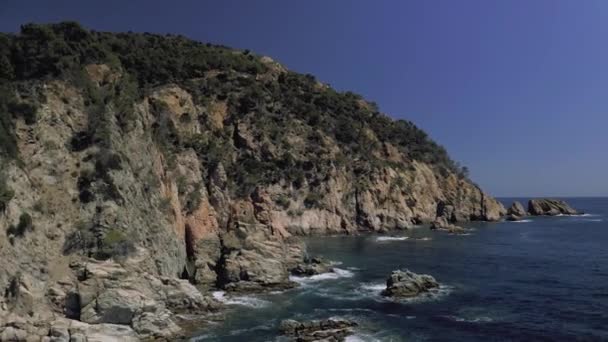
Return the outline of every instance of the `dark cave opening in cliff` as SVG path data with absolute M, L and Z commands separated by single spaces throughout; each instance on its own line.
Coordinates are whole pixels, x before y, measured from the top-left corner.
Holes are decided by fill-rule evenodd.
M 187 279 L 192 281 L 194 278 L 194 266 L 195 256 L 194 239 L 190 225 L 186 225 L 185 228 L 184 240 L 186 252 L 186 261 L 182 272 L 180 276 L 181 279 Z

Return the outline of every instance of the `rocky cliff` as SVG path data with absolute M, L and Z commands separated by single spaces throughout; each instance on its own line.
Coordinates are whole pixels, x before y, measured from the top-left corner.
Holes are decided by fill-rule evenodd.
M 311 234 L 352 234 L 362 231 L 382 232 L 437 221 L 498 220 L 505 212 L 503 206 L 472 183 L 442 148 L 409 121 L 395 121 L 380 113 L 375 105 L 352 93 L 339 93 L 308 75 L 293 73 L 267 57 L 223 47 L 194 42 L 182 37 L 91 32 L 71 22 L 53 25 L 25 25 L 19 35 L 0 34 L 0 228 L 0 289 L 0 316 L 11 312 L 22 316 L 67 317 L 90 324 L 115 323 L 129 325 L 138 333 L 152 333 L 140 324 L 152 311 L 209 310 L 212 301 L 189 294 L 185 306 L 167 304 L 166 293 L 191 286 L 241 291 L 290 286 L 288 272 L 303 260 L 303 248 L 296 237 Z M 131 291 L 138 290 L 143 300 L 163 305 L 130 305 Z M 106 317 L 114 317 L 119 309 L 120 323 Z M 137 286 L 142 279 L 148 279 L 148 286 Z M 126 289 L 116 284 L 130 284 Z

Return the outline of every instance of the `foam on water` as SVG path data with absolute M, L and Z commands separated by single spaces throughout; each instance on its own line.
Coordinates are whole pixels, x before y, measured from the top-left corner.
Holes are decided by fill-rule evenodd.
M 402 237 L 384 236 L 380 236 L 382 237 L 377 237 L 376 240 L 377 242 L 390 241 L 403 241 L 409 239 L 409 237 Z
M 213 298 L 227 305 L 237 305 L 250 307 L 255 308 L 261 308 L 269 306 L 271 303 L 267 301 L 255 297 L 249 296 L 233 296 L 227 297 L 225 291 L 216 291 L 212 293 Z
M 348 336 L 345 338 L 345 342 L 372 342 L 381 341 L 381 340 L 370 335 L 364 334 L 355 334 L 353 335 Z
M 529 219 L 525 219 L 523 220 L 511 221 L 509 222 L 516 223 L 529 223 L 534 221 Z
M 488 323 L 493 322 L 493 319 L 489 317 L 484 316 L 468 318 L 452 315 L 445 315 L 447 316 L 443 316 L 443 317 L 455 322 L 477 323 Z
M 415 297 L 407 298 L 399 298 L 399 299 L 381 296 L 382 291 L 386 289 L 386 283 L 365 283 L 360 285 L 358 289 L 354 291 L 357 295 L 357 299 L 364 297 L 369 297 L 379 301 L 394 301 L 399 302 L 414 303 L 438 300 L 448 295 L 453 291 L 453 287 L 445 285 L 440 285 L 440 287 L 421 294 Z
M 329 272 L 311 276 L 309 277 L 294 276 L 290 276 L 290 280 L 302 285 L 313 283 L 326 280 L 333 280 L 343 278 L 350 278 L 354 276 L 354 272 L 347 270 L 338 268 L 334 268 L 333 272 Z

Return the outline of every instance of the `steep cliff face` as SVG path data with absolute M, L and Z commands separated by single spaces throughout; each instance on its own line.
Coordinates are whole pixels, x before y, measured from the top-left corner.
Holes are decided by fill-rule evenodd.
M 78 262 L 119 262 L 136 275 L 187 279 L 201 288 L 221 288 L 238 291 L 289 286 L 289 270 L 302 260 L 303 250 L 296 236 L 312 234 L 336 234 L 404 229 L 442 217 L 448 222 L 476 220 L 497 221 L 504 212 L 502 205 L 473 184 L 436 144 L 410 122 L 391 120 L 355 93 L 340 94 L 310 77 L 293 73 L 266 57 L 257 57 L 248 52 L 200 44 L 178 37 L 92 33 L 72 23 L 49 26 L 27 26 L 19 36 L 3 35 L 0 40 L 0 64 L 4 65 L 2 80 L 2 125 L 0 183 L 0 226 L 7 232 L 0 234 L 0 289 L 8 289 L 0 301 L 0 314 L 3 310 L 27 314 L 42 307 L 63 313 L 91 311 L 83 299 L 73 308 L 69 298 L 89 298 Z M 48 298 L 48 290 L 59 285 L 65 293 L 54 306 L 36 298 Z M 103 323 L 103 313 L 93 312 L 89 323 Z M 134 325 L 140 315 L 125 322 Z M 96 292 L 96 296 L 106 296 L 105 290 Z

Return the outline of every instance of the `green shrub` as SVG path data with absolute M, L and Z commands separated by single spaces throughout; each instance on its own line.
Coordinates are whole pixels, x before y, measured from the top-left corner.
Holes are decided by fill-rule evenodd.
M 15 194 L 13 190 L 9 188 L 7 184 L 6 183 L 5 174 L 0 172 L 0 213 L 3 213 L 5 211 L 8 204 L 11 201 Z
M 275 203 L 284 209 L 287 209 L 289 206 L 291 201 L 290 200 L 287 195 L 280 195 L 275 199 Z
M 13 235 L 17 237 L 21 237 L 28 231 L 32 231 L 34 228 L 32 219 L 30 215 L 26 213 L 22 213 L 19 219 L 19 221 L 17 225 L 11 225 L 7 230 L 7 235 Z
M 320 193 L 311 191 L 307 195 L 304 201 L 305 206 L 310 209 L 311 208 L 320 208 L 322 207 L 322 203 L 323 197 Z
M 112 229 L 105 233 L 105 235 L 101 241 L 101 245 L 99 249 L 96 254 L 96 258 L 104 260 L 112 257 L 116 258 L 120 258 L 125 257 L 132 253 L 135 249 L 133 241 L 132 241 L 120 231 L 115 229 Z

